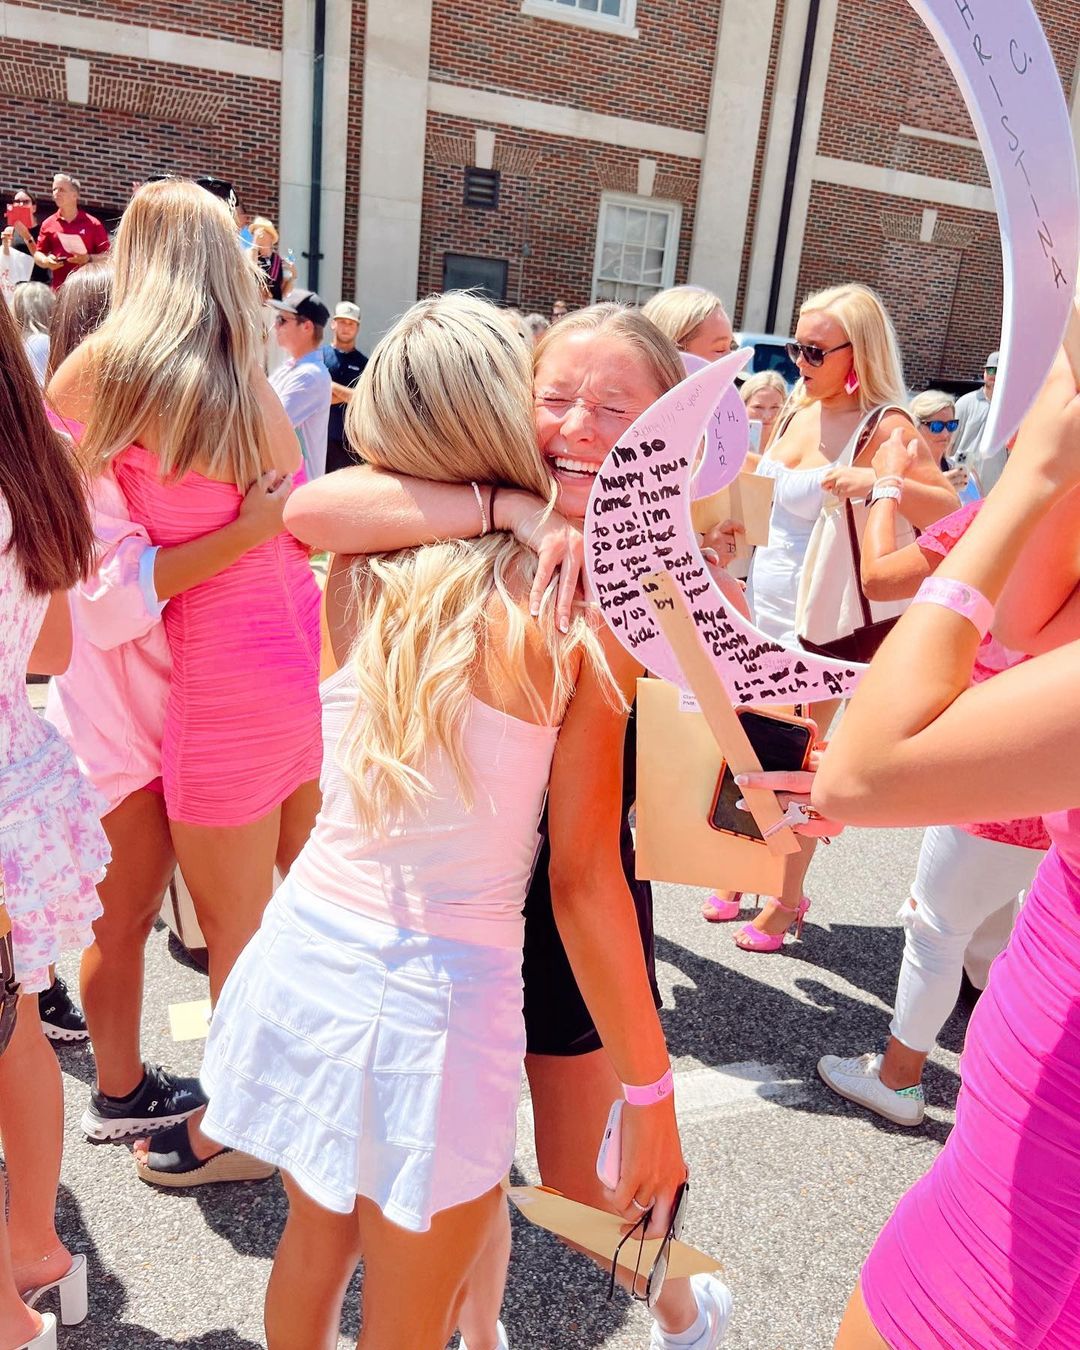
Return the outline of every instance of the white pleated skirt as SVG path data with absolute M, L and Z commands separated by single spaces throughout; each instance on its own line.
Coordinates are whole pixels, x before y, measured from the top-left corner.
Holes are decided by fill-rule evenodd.
M 350 1213 L 358 1195 L 373 1200 L 389 1220 L 411 1231 L 426 1231 L 434 1213 L 482 1196 L 505 1177 L 513 1160 L 525 1043 L 520 950 L 481 946 L 396 928 L 326 901 L 288 879 L 275 894 L 256 933 L 229 976 L 214 1014 L 201 1076 L 210 1104 L 201 1128 L 215 1140 L 279 1166 L 318 1204 L 337 1213 Z

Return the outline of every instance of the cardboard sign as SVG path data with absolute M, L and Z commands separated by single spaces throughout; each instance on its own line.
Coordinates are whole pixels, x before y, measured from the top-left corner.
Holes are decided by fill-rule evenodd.
M 1000 223 L 1004 266 L 1004 296 L 1000 362 L 994 393 L 979 449 L 987 454 L 1004 445 L 1015 432 L 1048 373 L 1062 341 L 1075 288 L 1080 235 L 1080 201 L 1075 150 L 1069 113 L 1051 51 L 1037 15 L 1029 0 L 909 0 L 944 53 L 964 97 L 988 165 Z
M 692 495 L 697 498 L 714 494 L 732 482 L 740 471 L 750 444 L 750 434 L 748 414 L 738 389 L 732 384 L 718 401 L 706 431 L 704 456 L 693 474 Z M 692 374 L 708 367 L 710 363 L 702 357 L 683 352 L 680 357 L 687 374 Z
M 693 528 L 700 535 L 728 519 L 743 525 L 744 533 L 736 536 L 736 559 L 748 559 L 754 547 L 766 545 L 768 541 L 775 482 L 773 478 L 741 471 L 730 485 L 711 495 L 694 501 L 691 510 Z
M 822 659 L 774 641 L 729 607 L 702 559 L 690 517 L 690 478 L 696 448 L 719 402 L 752 353 L 738 350 L 688 377 L 639 416 L 608 456 L 595 479 L 586 514 L 585 551 L 590 585 L 613 632 L 632 655 L 649 670 L 687 690 L 692 687 L 658 625 L 643 590 L 643 579 L 660 570 L 670 571 L 733 703 L 788 704 L 842 698 L 851 693 L 865 667 Z

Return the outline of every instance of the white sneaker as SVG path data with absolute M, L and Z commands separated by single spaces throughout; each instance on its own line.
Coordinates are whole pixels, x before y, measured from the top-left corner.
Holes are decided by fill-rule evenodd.
M 845 1059 L 834 1055 L 826 1055 L 819 1060 L 817 1068 L 820 1076 L 827 1086 L 846 1099 L 861 1105 L 899 1126 L 914 1127 L 922 1123 L 925 1113 L 925 1099 L 921 1085 L 899 1090 L 890 1089 L 880 1081 L 881 1054 L 868 1053 L 858 1057 Z
M 733 1297 L 731 1291 L 715 1276 L 708 1273 L 691 1276 L 690 1283 L 700 1312 L 705 1314 L 707 1326 L 701 1336 L 691 1344 L 668 1337 L 654 1321 L 651 1335 L 650 1350 L 716 1350 L 724 1341 L 733 1311 Z
M 498 1350 L 509 1350 L 507 1334 L 503 1324 L 500 1320 L 497 1324 L 497 1344 Z M 462 1337 L 459 1342 L 459 1350 L 469 1350 L 466 1343 Z

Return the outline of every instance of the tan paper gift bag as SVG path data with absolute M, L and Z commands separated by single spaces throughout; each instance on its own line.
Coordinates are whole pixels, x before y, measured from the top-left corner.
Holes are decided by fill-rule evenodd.
M 702 712 L 680 710 L 680 690 L 666 681 L 648 678 L 637 681 L 637 798 L 636 869 L 638 878 L 768 895 L 781 894 L 786 859 L 774 855 L 764 843 L 716 831 L 707 823 L 723 762 L 722 754 Z

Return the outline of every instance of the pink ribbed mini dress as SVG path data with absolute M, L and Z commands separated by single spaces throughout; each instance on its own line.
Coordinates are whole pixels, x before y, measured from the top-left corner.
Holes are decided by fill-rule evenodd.
M 1044 861 L 1021 912 L 1012 940 L 993 967 L 993 976 L 971 1019 L 964 1053 L 955 1129 L 928 1174 L 905 1195 L 879 1237 L 862 1272 L 862 1292 L 875 1327 L 892 1350 L 1074 1350 L 1080 1345 L 1080 809 L 1045 818 L 1054 846 Z
M 253 549 L 216 576 L 172 598 L 164 610 L 164 622 L 173 660 L 162 745 L 162 770 L 168 815 L 176 821 L 205 826 L 239 826 L 263 817 L 302 784 L 318 777 L 321 763 L 320 709 L 318 693 L 319 593 L 304 547 L 287 531 Z M 132 518 L 143 525 L 154 545 L 172 547 L 219 529 L 237 517 L 242 497 L 236 486 L 189 471 L 181 480 L 162 481 L 158 457 L 134 444 L 116 459 L 115 474 Z

